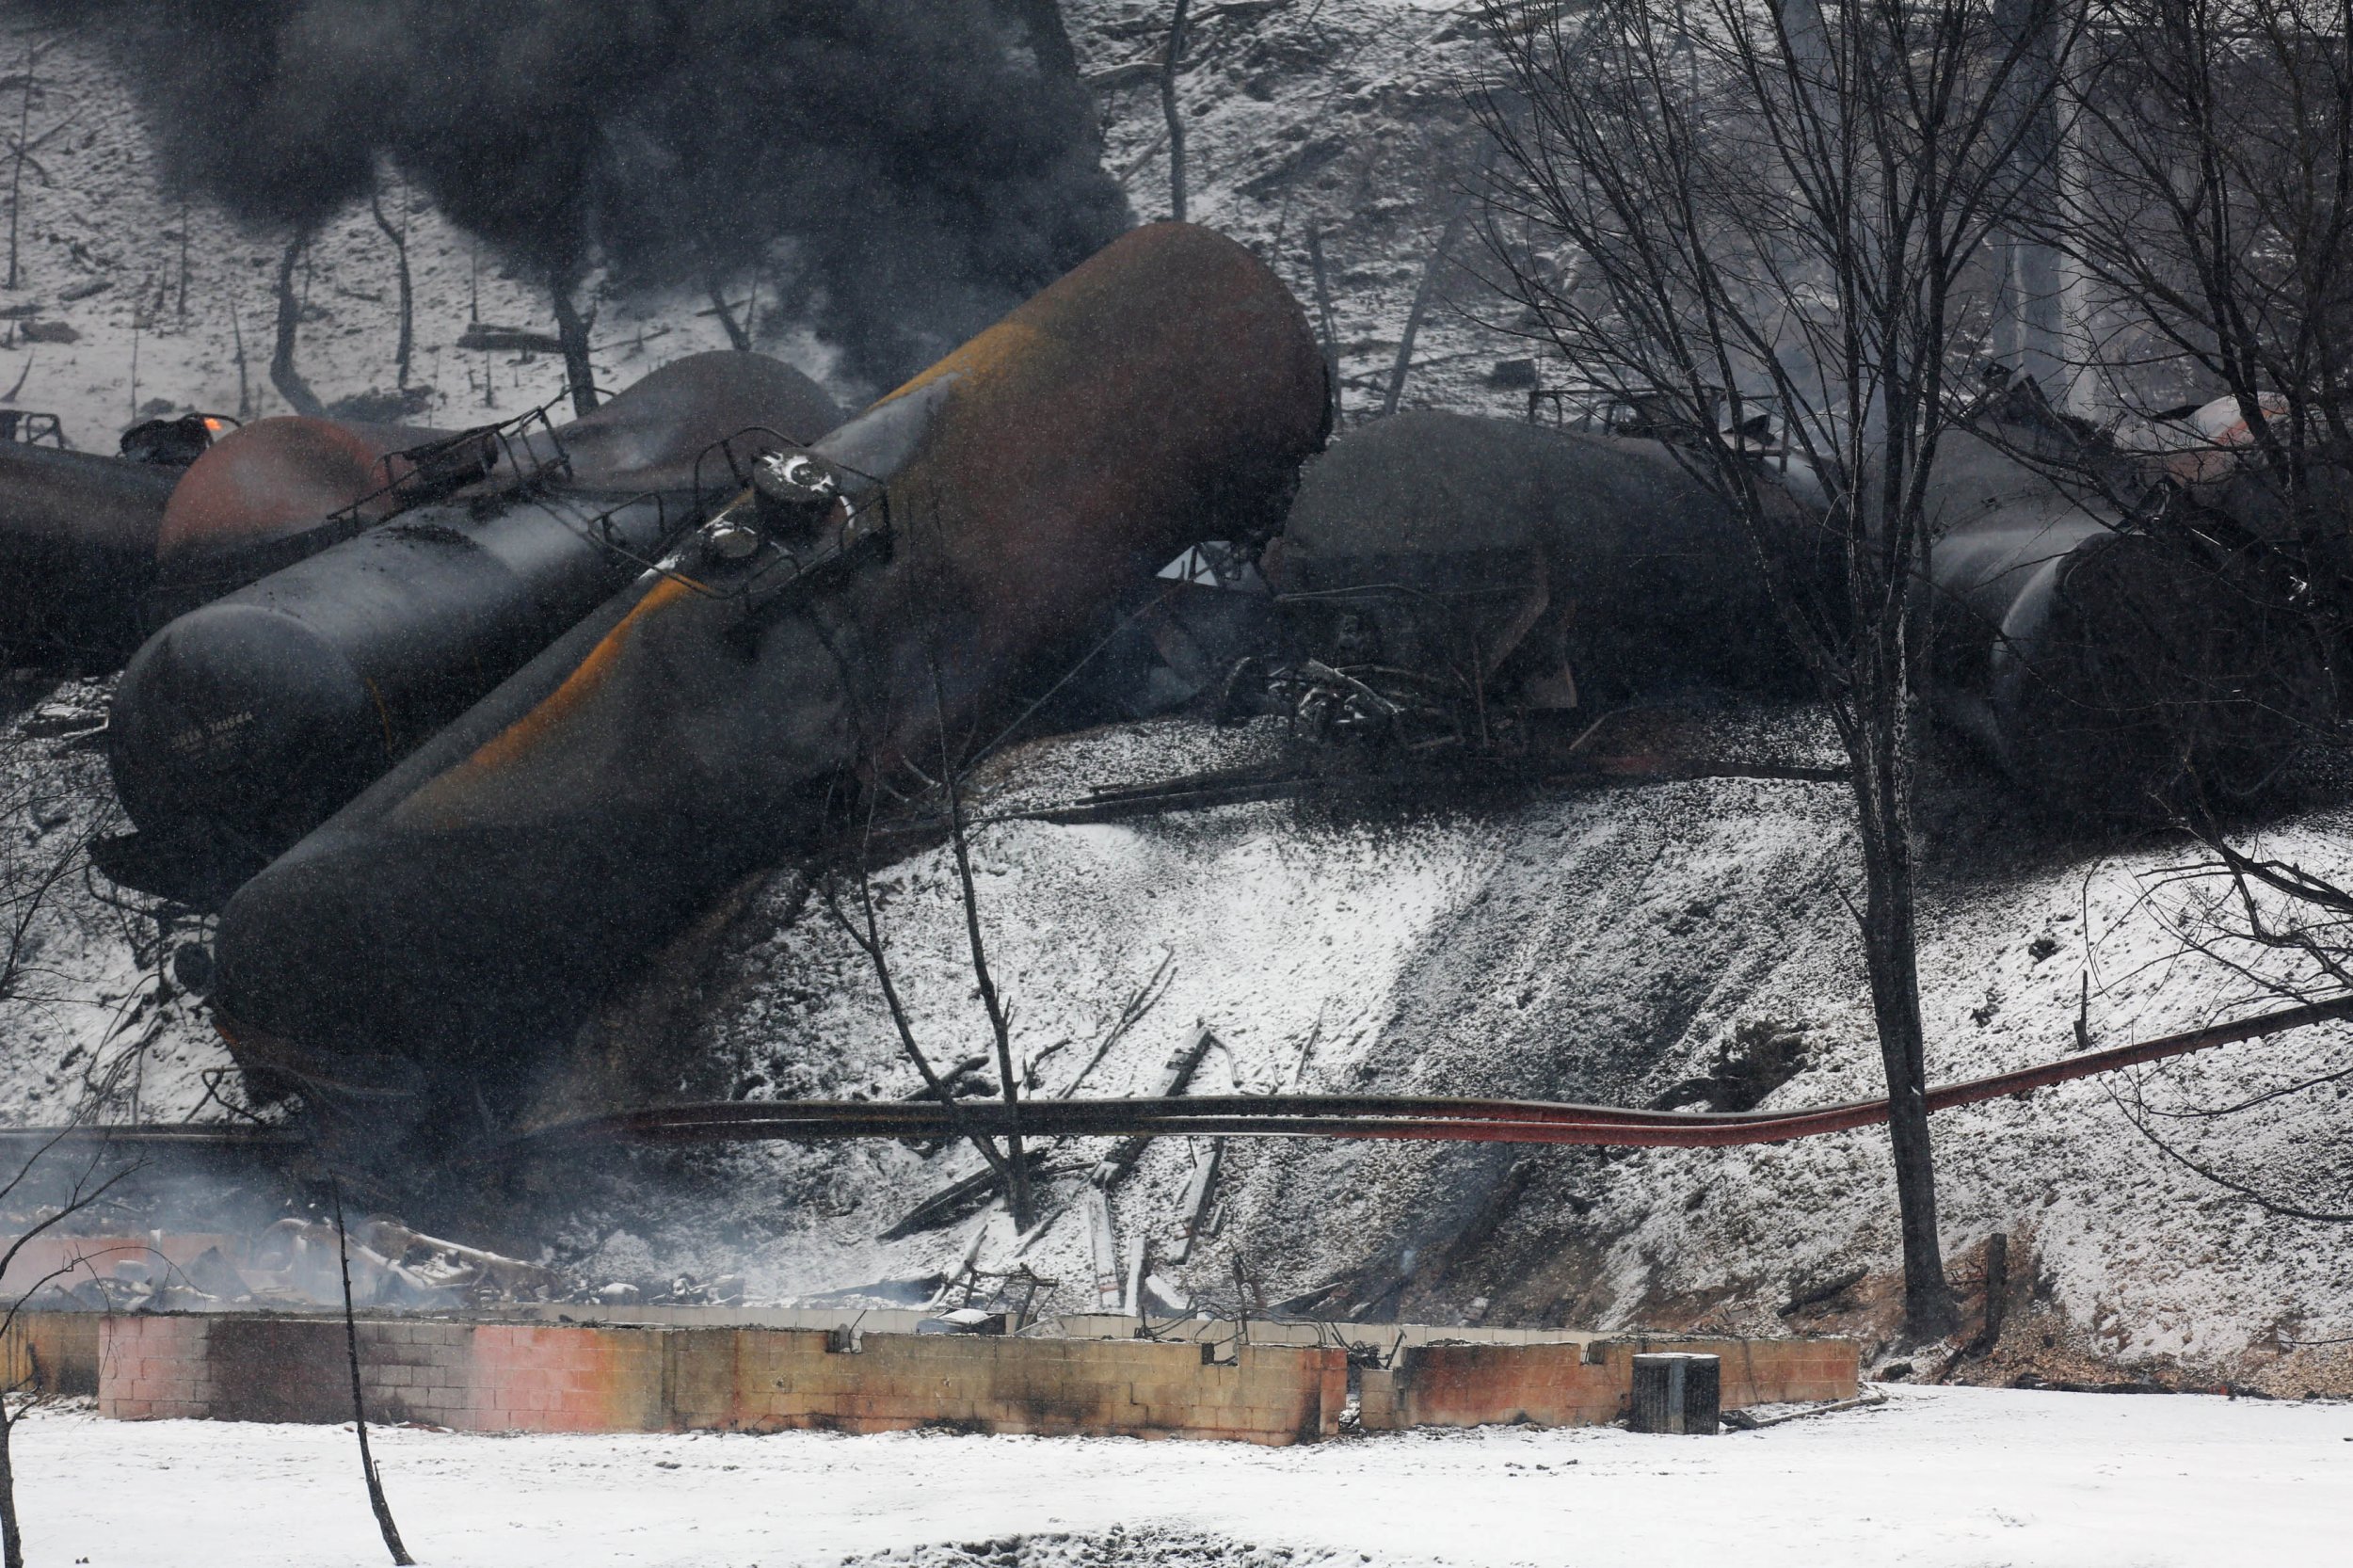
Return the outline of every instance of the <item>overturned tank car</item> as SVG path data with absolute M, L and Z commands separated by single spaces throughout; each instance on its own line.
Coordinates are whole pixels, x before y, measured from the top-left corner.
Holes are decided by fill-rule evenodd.
M 406 470 L 404 453 L 454 438 L 429 429 L 285 415 L 239 426 L 224 417 L 198 414 L 142 423 L 124 433 L 117 458 L 0 441 L 0 653 L 101 671 L 115 668 L 168 615 L 251 581 L 347 535 L 332 528 L 346 518 L 383 515 L 382 500 Z
M 1269 661 L 1263 691 L 1325 738 L 1377 738 L 1413 747 L 1511 748 L 1529 714 L 1575 710 L 1583 719 L 1683 685 L 1753 690 L 1789 689 L 1804 678 L 1758 567 L 1757 543 L 1772 552 L 1789 591 L 1826 603 L 1835 579 L 1806 473 L 1760 458 L 1757 476 L 1769 509 L 1761 539 L 1662 442 L 1442 412 L 1413 412 L 1348 434 L 1308 470 L 1282 536 L 1266 553 L 1262 568 L 1296 648 L 1290 661 Z
M 2283 557 L 2222 517 L 2169 503 L 2163 488 L 2146 505 L 2120 500 L 2119 469 L 2013 399 L 1941 440 L 1929 482 L 1934 628 L 1929 685 L 1935 712 L 1981 745 L 2006 775 L 2047 807 L 2068 814 L 2154 819 L 2199 798 L 2212 804 L 2254 793 L 2291 758 L 2325 702 L 2326 663 L 2309 619 L 2292 611 L 2293 576 Z
M 200 412 L 147 419 L 123 431 L 114 457 L 72 450 L 56 414 L 0 409 L 0 662 L 62 665 L 94 673 L 113 668 L 145 633 L 145 600 L 154 581 L 158 543 L 168 502 L 186 470 L 240 422 Z
M 667 562 L 584 622 L 248 883 L 225 905 L 218 927 L 216 1016 L 247 1065 L 326 1089 L 421 1089 L 449 1072 L 494 1097 L 525 1082 L 535 1046 L 564 1038 L 642 956 L 750 869 L 817 843 L 866 792 L 917 788 L 985 742 L 1094 641 L 1118 595 L 1199 538 L 1260 538 L 1279 523 L 1301 461 L 1322 442 L 1326 401 L 1322 364 L 1297 302 L 1244 248 L 1196 227 L 1160 223 L 1129 232 L 927 372 L 814 445 L 764 462 L 753 487 Z
M 178 469 L 125 458 L 0 440 L 0 662 L 64 664 L 93 670 L 111 668 L 142 635 L 142 598 L 152 578 L 157 536 L 169 496 L 182 476 Z
M 807 376 L 765 356 L 717 351 L 671 361 L 572 424 L 500 440 L 484 432 L 402 457 L 402 486 L 345 517 L 368 526 L 171 620 L 132 657 L 115 695 L 107 739 L 117 792 L 137 832 L 97 846 L 98 864 L 118 881 L 200 903 L 220 895 L 282 851 L 606 599 L 729 498 L 758 453 L 817 438 L 840 422 L 839 409 Z M 271 535 L 246 527 L 237 559 L 321 544 L 318 519 Z M 278 499 L 310 494 L 314 476 L 296 467 L 277 472 Z M 250 464 L 240 472 L 253 488 L 270 471 Z M 438 473 L 438 500 L 418 493 Z

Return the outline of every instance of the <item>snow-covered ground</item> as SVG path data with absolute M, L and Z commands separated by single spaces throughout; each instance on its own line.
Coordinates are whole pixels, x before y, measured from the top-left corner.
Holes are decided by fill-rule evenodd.
M 1184 1564 L 1545 1564 L 1546 1568 L 1738 1562 L 1756 1568 L 2258 1568 L 2339 1560 L 2353 1531 L 2353 1405 L 1897 1388 L 1888 1403 L 1712 1439 L 1636 1435 L 1610 1428 L 1416 1433 L 1273 1450 L 1225 1444 L 910 1434 L 654 1435 L 502 1438 L 413 1430 L 376 1431 L 373 1443 L 404 1542 L 428 1568 L 568 1568 L 582 1563 L 765 1568 L 814 1563 Z M 36 1416 L 14 1439 L 28 1561 L 197 1568 L 357 1568 L 383 1561 L 348 1429 L 171 1421 L 125 1425 L 65 1411 Z

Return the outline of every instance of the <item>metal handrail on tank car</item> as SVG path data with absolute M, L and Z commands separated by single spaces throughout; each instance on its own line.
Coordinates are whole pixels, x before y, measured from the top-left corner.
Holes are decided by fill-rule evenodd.
M 59 417 L 54 413 L 20 410 L 0 410 L 0 421 L 5 421 L 7 440 L 20 444 L 40 445 L 44 440 L 58 450 L 72 450 L 71 444 L 65 438 Z
M 669 490 L 648 489 L 629 494 L 574 528 L 574 532 L 616 559 L 625 561 L 710 597 L 718 597 L 706 585 L 664 564 L 663 558 L 685 531 L 743 502 L 750 477 L 737 471 L 732 444 L 747 435 L 760 434 L 775 437 L 782 449 L 808 451 L 808 444 L 766 424 L 748 424 L 709 443 L 697 454 L 690 472 L 692 498 L 687 519 L 672 528 L 667 514 Z M 663 541 L 662 551 L 650 559 L 628 549 L 616 540 L 611 524 L 615 515 L 650 500 L 657 507 L 657 532 Z M 703 464 L 715 449 L 726 458 L 738 493 L 719 506 L 714 494 L 705 490 L 702 474 Z
M 757 593 L 763 607 L 776 597 L 849 561 L 879 540 L 886 544 L 895 536 L 888 482 L 840 460 L 820 455 L 808 445 L 787 441 L 789 448 L 867 483 L 872 503 L 860 506 L 845 489 L 840 497 L 848 512 L 826 546 L 797 555 L 760 530 L 762 547 L 773 552 L 769 559 L 743 572 L 741 580 L 723 590 L 662 562 L 648 563 L 648 568 L 704 599 L 751 601 Z M 753 501 L 753 492 L 748 487 L 713 516 L 712 521 Z M 781 565 L 793 568 L 780 581 L 765 582 Z M 861 519 L 876 511 L 880 517 L 872 525 L 859 528 Z M 750 426 L 745 428 L 781 435 L 765 426 Z
M 414 474 L 393 475 L 392 460 L 456 450 L 469 441 L 498 440 L 519 477 L 498 493 L 514 493 L 536 482 L 552 468 L 569 464 L 547 414 L 560 397 L 495 424 L 479 426 L 379 457 L 374 466 L 387 476 L 377 488 L 326 515 L 316 525 L 284 536 L 265 540 L 235 552 L 238 569 L 228 577 L 177 580 L 152 587 L 147 594 L 150 620 L 168 619 L 157 613 L 194 593 L 217 588 L 229 590 L 315 555 L 452 491 L 402 494 Z M 525 439 L 525 450 L 534 459 L 528 471 L 517 456 L 506 433 L 510 425 L 518 430 L 535 419 L 545 425 L 559 456 L 540 462 Z M 367 508 L 389 496 L 399 503 L 380 515 L 369 515 Z M 482 468 L 481 478 L 496 471 L 495 461 Z

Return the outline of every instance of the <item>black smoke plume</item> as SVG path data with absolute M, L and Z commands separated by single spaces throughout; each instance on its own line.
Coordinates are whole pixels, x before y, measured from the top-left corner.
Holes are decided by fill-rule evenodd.
M 517 266 L 561 288 L 600 260 L 622 286 L 734 282 L 777 256 L 788 301 L 845 353 L 845 369 L 881 385 L 911 372 L 1096 249 L 1130 222 L 1124 196 L 1098 166 L 1090 104 L 1051 0 L 146 0 L 80 12 L 106 32 L 128 72 L 169 186 L 210 197 L 248 225 L 302 232 L 366 196 L 390 166 Z

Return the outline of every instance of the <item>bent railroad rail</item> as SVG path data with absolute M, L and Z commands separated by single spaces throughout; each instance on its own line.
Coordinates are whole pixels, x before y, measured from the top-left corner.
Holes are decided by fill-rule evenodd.
M 524 1153 L 568 1144 L 612 1142 L 660 1144 L 872 1137 L 944 1138 L 1019 1131 L 1028 1136 L 1280 1136 L 1350 1139 L 1703 1147 L 1778 1142 L 1874 1126 L 1888 1119 L 1887 1097 L 1792 1112 L 1703 1112 L 1641 1110 L 1572 1103 L 1450 1097 L 1277 1095 L 969 1102 L 733 1101 L 653 1108 L 563 1123 L 525 1132 L 498 1145 L 492 1154 Z M 2252 1016 L 2195 1030 L 1929 1089 L 1926 1098 L 1930 1112 L 1951 1109 L 2353 1016 L 2353 996 Z

